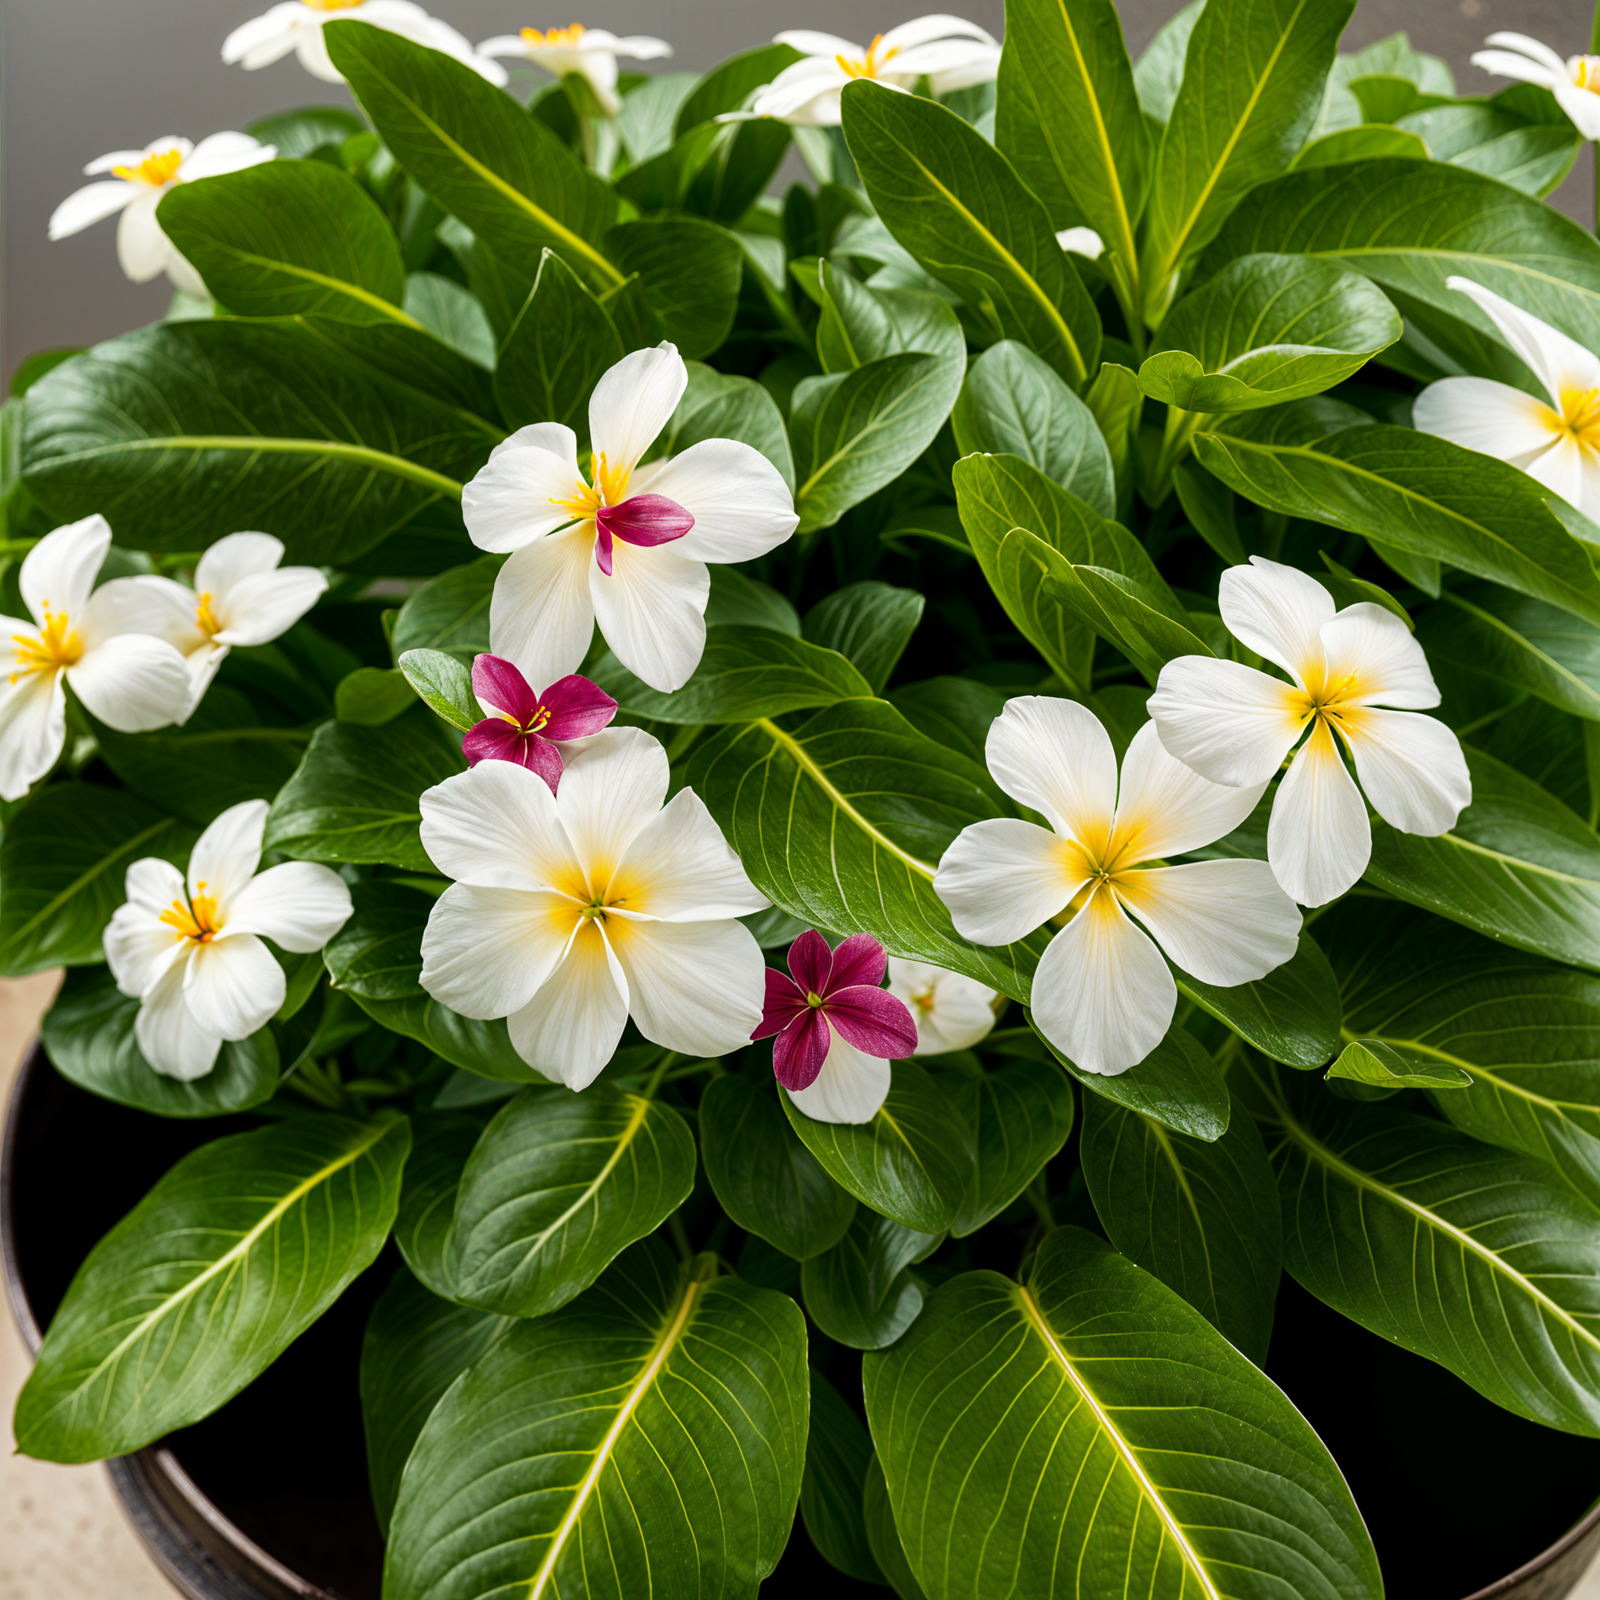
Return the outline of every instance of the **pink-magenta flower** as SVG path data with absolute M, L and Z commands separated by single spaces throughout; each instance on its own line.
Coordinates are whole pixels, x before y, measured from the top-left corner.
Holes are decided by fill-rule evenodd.
M 793 943 L 787 959 L 791 977 L 768 967 L 763 1018 L 752 1039 L 774 1037 L 774 1071 L 778 1082 L 794 1096 L 807 1095 L 799 1108 L 821 1120 L 845 1122 L 870 1121 L 888 1091 L 888 1061 L 909 1057 L 917 1048 L 917 1029 L 906 1004 L 881 988 L 888 962 L 884 946 L 868 934 L 851 935 L 832 952 L 821 934 L 808 930 Z M 820 1083 L 826 1067 L 830 1079 Z
M 483 709 L 491 714 L 465 734 L 463 750 L 471 767 L 486 759 L 512 761 L 540 775 L 555 794 L 564 767 L 559 743 L 597 734 L 611 722 L 619 706 L 590 680 L 578 675 L 565 676 L 540 694 L 535 692 L 512 662 L 488 653 L 475 658 L 472 676 L 473 691 Z

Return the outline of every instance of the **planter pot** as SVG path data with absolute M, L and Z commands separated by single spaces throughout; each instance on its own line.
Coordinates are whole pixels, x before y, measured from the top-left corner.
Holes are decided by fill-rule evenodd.
M 1583 1514 L 1600 1492 L 1600 1442 L 1553 1433 L 1498 1410 L 1448 1374 L 1337 1317 L 1285 1278 L 1269 1370 L 1329 1444 L 1370 1524 L 1395 1600 L 1558 1600 L 1569 1595 L 1600 1549 L 1600 1505 Z M 263 1377 L 209 1419 L 107 1466 L 120 1501 L 159 1566 L 189 1600 L 379 1600 L 383 1548 L 368 1496 L 357 1388 L 359 1349 L 367 1313 L 395 1263 L 387 1252 Z M 36 1047 L 15 1083 L 0 1155 L 0 1240 L 13 1310 L 31 1349 L 88 1249 L 181 1154 L 251 1119 L 169 1122 L 98 1100 L 58 1078 Z M 888 1596 L 822 1566 L 800 1528 L 763 1595 Z

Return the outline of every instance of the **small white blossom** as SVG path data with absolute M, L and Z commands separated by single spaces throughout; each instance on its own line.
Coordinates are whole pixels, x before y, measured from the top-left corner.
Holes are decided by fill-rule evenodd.
M 479 44 L 478 53 L 485 57 L 521 57 L 557 77 L 573 74 L 585 79 L 606 115 L 615 116 L 621 107 L 616 91 L 619 75 L 618 56 L 644 61 L 671 57 L 673 48 L 663 40 L 647 36 L 620 37 L 610 31 L 574 24 L 542 30 L 524 27 L 519 34 L 497 36 Z
M 1527 36 L 1512 32 L 1493 33 L 1485 42 L 1492 48 L 1473 54 L 1472 63 L 1490 73 L 1529 82 L 1550 89 L 1558 103 L 1585 140 L 1600 140 L 1600 55 L 1575 55 L 1564 59 L 1551 48 Z
M 998 992 L 972 978 L 925 963 L 898 957 L 888 958 L 888 991 L 906 1004 L 918 1032 L 916 1056 L 936 1055 L 970 1048 L 988 1035 L 995 1025 Z

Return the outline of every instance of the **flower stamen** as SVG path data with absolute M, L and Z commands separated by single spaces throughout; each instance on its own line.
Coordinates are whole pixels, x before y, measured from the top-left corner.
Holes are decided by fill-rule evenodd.
M 37 638 L 24 634 L 13 634 L 12 640 L 15 669 L 8 677 L 13 685 L 23 678 L 39 672 L 60 670 L 75 665 L 83 656 L 85 647 L 81 637 L 71 625 L 67 613 L 52 612 L 48 601 L 41 603 L 46 618 Z
M 175 180 L 183 159 L 183 152 L 176 146 L 165 151 L 147 156 L 136 167 L 116 166 L 112 170 L 114 176 L 129 182 L 142 182 L 156 188 L 161 188 Z
M 1563 393 L 1561 423 L 1579 442 L 1593 448 L 1600 448 L 1600 386 L 1583 390 L 1569 390 Z M 1596 87 L 1595 92 L 1600 93 L 1600 87 Z
M 587 30 L 582 24 L 575 23 L 568 26 L 552 28 L 544 31 L 530 27 L 521 28 L 520 36 L 526 45 L 536 48 L 577 48 Z
M 196 595 L 196 623 L 201 632 L 209 638 L 221 632 L 224 624 L 216 617 L 213 605 L 213 597 L 208 591 Z
M 835 56 L 836 63 L 847 76 L 853 79 L 877 79 L 889 60 L 900 53 L 898 47 L 890 47 L 879 60 L 878 53 L 884 36 L 880 33 L 874 37 L 863 58 L 856 60 L 841 54 Z
M 1575 86 L 1600 96 L 1600 56 L 1588 55 L 1575 58 L 1572 68 L 1572 80 Z
M 218 930 L 216 899 L 203 892 L 208 885 L 203 881 L 197 884 L 197 892 L 188 902 L 176 898 L 167 910 L 160 913 L 158 920 L 173 929 L 181 937 L 203 944 L 211 941 Z

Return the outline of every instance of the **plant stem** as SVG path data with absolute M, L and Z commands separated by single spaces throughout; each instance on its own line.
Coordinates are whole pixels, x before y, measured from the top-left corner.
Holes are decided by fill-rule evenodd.
M 680 1059 L 678 1053 L 669 1050 L 665 1052 L 656 1066 L 642 1096 L 649 1101 L 654 1099 L 667 1073 L 668 1068 Z
M 1187 412 L 1175 406 L 1168 406 L 1165 430 L 1149 494 L 1149 503 L 1153 506 L 1160 506 L 1171 493 L 1173 474 L 1177 465 L 1189 452 L 1191 441 L 1201 419 L 1200 414 Z
M 694 1253 L 686 1229 L 679 1211 L 675 1210 L 669 1216 L 667 1225 L 675 1246 L 684 1262 L 690 1260 Z

